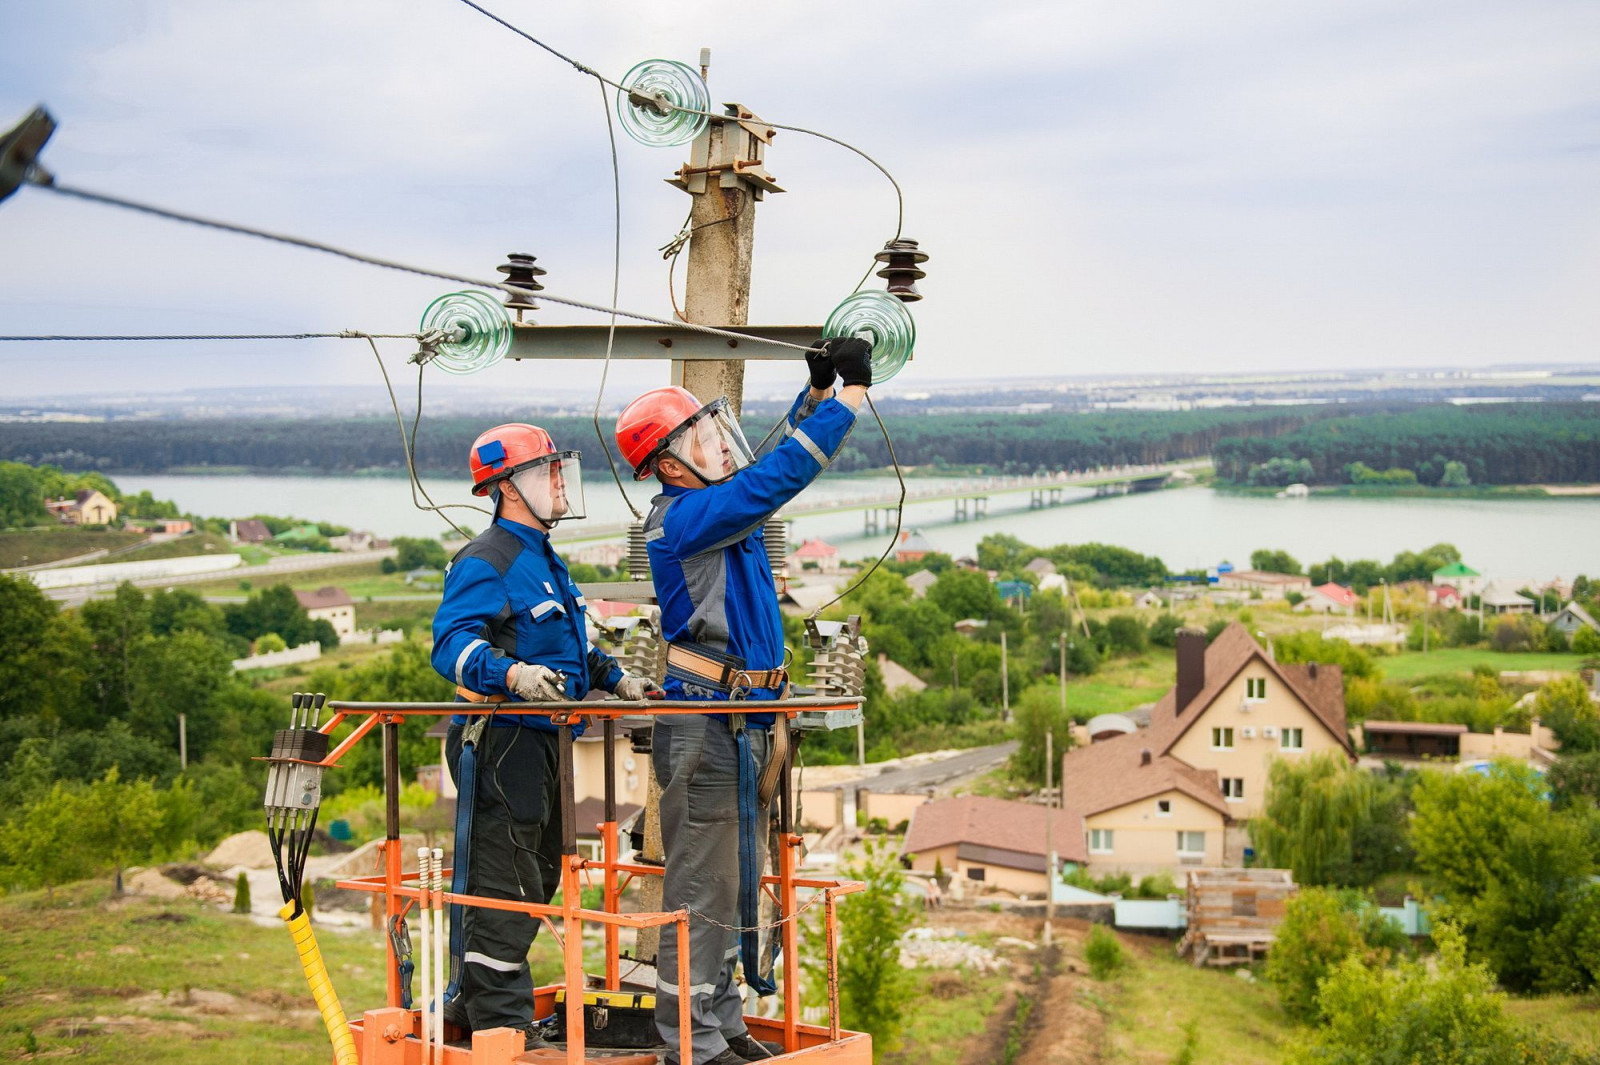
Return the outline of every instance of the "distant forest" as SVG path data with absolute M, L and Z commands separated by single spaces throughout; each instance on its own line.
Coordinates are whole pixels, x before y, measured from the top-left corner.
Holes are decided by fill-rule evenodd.
M 886 419 L 901 463 L 919 466 L 977 466 L 1008 473 L 1155 462 L 1213 455 L 1220 479 L 1237 484 L 1324 483 L 1504 484 L 1600 480 L 1600 404 L 1542 403 L 1468 406 L 1258 407 L 1172 412 L 920 414 Z M 405 469 L 395 422 L 371 418 L 321 421 L 253 420 L 118 421 L 97 423 L 0 423 L 0 460 L 55 465 L 63 469 L 158 473 L 177 468 L 219 467 L 335 473 Z M 485 419 L 424 417 L 415 443 L 419 468 L 431 474 L 460 473 L 472 439 L 486 427 Z M 888 451 L 874 421 L 864 413 L 834 468 L 847 471 L 888 466 Z M 591 471 L 603 466 L 595 431 L 587 417 L 541 417 L 561 446 L 578 448 L 588 456 Z M 763 438 L 772 423 L 751 418 L 744 427 L 753 445 Z
M 210 466 L 338 472 L 378 469 L 404 470 L 404 457 L 394 420 L 307 421 L 225 420 L 0 423 L 0 459 L 58 466 L 64 469 L 159 473 L 170 469 Z M 1018 414 L 944 414 L 886 418 L 900 462 L 915 465 L 980 465 L 1007 472 L 1029 472 L 1035 469 L 1145 463 L 1207 455 L 1226 436 L 1287 433 L 1318 412 L 1318 408 L 1240 408 L 1167 413 L 1133 412 Z M 416 438 L 418 468 L 434 474 L 462 471 L 471 442 L 488 425 L 481 419 L 424 417 Z M 864 412 L 834 468 L 849 471 L 889 465 L 888 451 L 875 422 Z M 579 417 L 542 417 L 538 422 L 551 431 L 560 446 L 583 450 L 592 470 L 604 466 L 592 421 Z M 753 446 L 765 436 L 773 422 L 746 418 L 744 428 Z M 601 426 L 609 434 L 610 420 L 602 417 Z
M 1273 438 L 1230 436 L 1211 449 L 1219 478 L 1236 483 L 1273 484 L 1287 477 L 1309 483 L 1520 484 L 1600 481 L 1600 403 L 1519 404 L 1439 405 L 1400 411 L 1380 411 L 1308 420 Z M 1448 467 L 1462 466 L 1467 479 L 1450 480 Z

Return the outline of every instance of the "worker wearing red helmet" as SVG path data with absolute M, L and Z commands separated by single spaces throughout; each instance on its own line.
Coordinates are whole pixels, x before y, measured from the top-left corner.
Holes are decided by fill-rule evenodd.
M 443 598 L 434 618 L 433 666 L 457 686 L 458 701 L 540 701 L 582 699 L 596 687 L 627 699 L 642 699 L 656 687 L 649 679 L 626 675 L 611 657 L 587 643 L 585 600 L 548 539 L 553 525 L 584 516 L 579 452 L 557 450 L 547 431 L 528 424 L 506 424 L 479 435 L 468 456 L 475 496 L 491 495 L 497 504 L 493 523 L 456 555 L 446 575 Z M 447 764 L 458 789 L 453 892 L 544 903 L 559 884 L 561 828 L 557 798 L 557 735 L 547 716 L 498 712 L 491 716 L 454 716 L 446 740 Z M 540 1044 L 534 1025 L 532 983 L 526 958 L 540 922 L 524 913 L 452 907 L 452 976 L 445 1019 L 475 1031 L 506 1026 L 526 1031 L 529 1048 Z
M 833 338 L 807 353 L 810 381 L 787 413 L 783 438 L 767 455 L 755 459 L 725 398 L 704 405 L 682 388 L 663 388 L 644 394 L 624 409 L 616 425 L 617 442 L 639 481 L 653 476 L 662 484 L 643 526 L 667 649 L 666 698 L 737 700 L 737 713 L 658 716 L 653 730 L 652 761 L 661 792 L 660 809 L 666 860 L 662 907 L 690 910 L 690 987 L 679 987 L 676 940 L 663 935 L 657 960 L 656 1022 L 672 1065 L 676 1060 L 680 995 L 689 994 L 694 1060 L 702 1065 L 730 1065 L 764 1059 L 778 1050 L 749 1036 L 734 976 L 734 958 L 741 958 L 746 983 L 762 994 L 771 993 L 755 934 L 730 931 L 757 925 L 759 879 L 764 866 L 770 796 L 759 785 L 771 751 L 774 714 L 758 712 L 758 703 L 779 698 L 787 686 L 782 620 L 763 538 L 763 524 L 818 476 L 841 450 L 871 381 L 871 345 L 857 338 Z

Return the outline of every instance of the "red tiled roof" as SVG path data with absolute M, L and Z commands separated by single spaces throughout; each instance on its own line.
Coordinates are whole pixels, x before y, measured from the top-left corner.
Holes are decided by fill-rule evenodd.
M 834 556 L 838 553 L 837 548 L 823 540 L 814 538 L 806 541 L 796 548 L 792 555 L 803 559 L 810 558 L 829 558 Z
M 925 803 L 914 810 L 901 853 L 911 854 L 963 843 L 1028 855 L 1046 855 L 1046 807 L 983 796 L 963 796 Z M 1084 845 L 1079 831 L 1065 832 L 1064 819 L 1058 815 L 1055 834 L 1058 851 L 1064 859 L 1083 860 L 1070 852 L 1074 850 L 1081 856 Z
M 1331 582 L 1315 587 L 1312 592 L 1319 593 L 1341 605 L 1350 606 L 1355 604 L 1357 597 L 1352 590 Z

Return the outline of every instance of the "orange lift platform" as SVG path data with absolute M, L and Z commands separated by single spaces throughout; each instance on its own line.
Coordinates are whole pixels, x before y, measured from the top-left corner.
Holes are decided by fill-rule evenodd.
M 523 1032 L 506 1028 L 467 1033 L 447 1025 L 425 1042 L 422 1009 L 404 1007 L 395 935 L 386 935 L 387 1003 L 347 1022 L 359 1065 L 511 1065 L 515 1063 L 653 1065 L 667 1048 L 620 1050 L 585 1048 L 585 995 L 597 991 L 584 976 L 582 930 L 586 921 L 603 925 L 605 962 L 598 989 L 622 992 L 620 930 L 654 927 L 678 937 L 678 986 L 688 986 L 688 911 L 622 913 L 623 891 L 637 878 L 663 874 L 661 866 L 621 862 L 616 811 L 614 757 L 618 718 L 729 711 L 728 702 L 604 700 L 531 704 L 360 702 L 329 701 L 330 718 L 316 730 L 327 736 L 352 722 L 355 728 L 319 761 L 301 763 L 309 768 L 329 769 L 375 728 L 382 736 L 387 826 L 379 875 L 338 881 L 338 887 L 383 895 L 386 930 L 425 911 L 442 916 L 450 904 L 523 912 L 542 920 L 563 949 L 564 982 L 535 989 L 535 1017 L 552 1017 L 561 994 L 567 1040 L 564 1049 L 524 1051 Z M 416 873 L 404 873 L 400 833 L 399 727 L 407 718 L 499 713 L 547 714 L 559 730 L 559 789 L 563 831 L 560 905 L 528 903 L 450 892 L 447 869 L 423 884 Z M 774 1060 L 836 1065 L 872 1065 L 871 1035 L 841 1030 L 838 1013 L 837 903 L 840 897 L 862 889 L 860 882 L 798 876 L 802 838 L 796 833 L 790 780 L 794 748 L 791 743 L 782 766 L 778 793 L 776 875 L 763 876 L 763 894 L 775 904 L 781 939 L 781 1017 L 746 1016 L 751 1035 L 785 1048 Z M 579 854 L 574 819 L 574 726 L 580 716 L 600 724 L 605 750 L 604 821 L 599 825 L 602 858 L 589 860 Z M 827 1025 L 801 1023 L 798 920 L 803 911 L 821 905 L 827 972 Z M 760 703 L 761 710 L 782 713 L 792 721 L 860 710 L 861 699 L 811 696 Z M 680 999 L 681 1046 L 676 1048 L 681 1065 L 692 1065 L 688 995 Z M 602 889 L 603 909 L 582 908 L 581 888 L 597 879 Z M 336 1047 L 344 1040 L 330 1027 Z

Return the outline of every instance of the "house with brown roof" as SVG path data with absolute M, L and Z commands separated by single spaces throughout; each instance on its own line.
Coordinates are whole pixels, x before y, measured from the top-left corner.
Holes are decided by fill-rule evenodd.
M 324 619 L 330 622 L 341 641 L 355 635 L 354 600 L 341 588 L 326 586 L 312 591 L 295 591 L 296 598 L 312 620 Z
M 230 522 L 230 539 L 240 543 L 264 543 L 272 539 L 272 534 L 266 524 L 258 519 L 243 519 Z
M 1047 888 L 1046 807 L 983 796 L 970 795 L 926 802 L 914 810 L 901 852 L 912 869 L 931 873 L 940 864 L 946 873 L 969 882 L 969 887 L 996 888 L 1019 895 L 1043 896 Z M 1084 861 L 1082 838 L 1063 829 L 1065 820 L 1057 811 L 1055 833 L 1059 859 L 1078 863 Z
M 1097 874 L 1119 871 L 1140 875 L 1188 866 L 1241 865 L 1245 823 L 1264 808 L 1270 765 L 1277 758 L 1297 759 L 1329 750 L 1354 759 L 1347 734 L 1341 672 L 1338 666 L 1278 663 L 1235 621 L 1207 647 L 1202 632 L 1181 629 L 1177 642 L 1177 683 L 1151 710 L 1149 726 L 1069 751 L 1062 759 L 1063 838 L 1081 839 L 1087 867 Z

